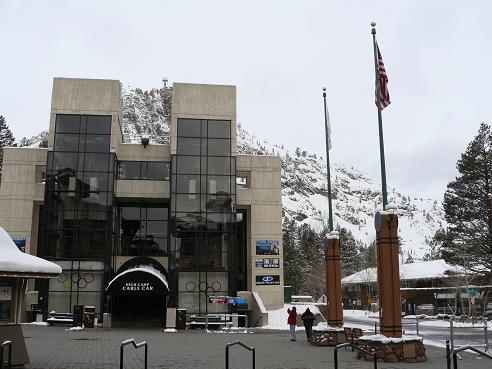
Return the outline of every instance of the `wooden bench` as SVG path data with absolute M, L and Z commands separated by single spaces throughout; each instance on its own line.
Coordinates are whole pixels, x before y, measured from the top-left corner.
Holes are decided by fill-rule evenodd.
M 49 313 L 49 317 L 47 318 L 47 322 L 48 322 L 50 326 L 52 326 L 56 324 L 65 325 L 73 325 L 73 314 L 71 313 Z

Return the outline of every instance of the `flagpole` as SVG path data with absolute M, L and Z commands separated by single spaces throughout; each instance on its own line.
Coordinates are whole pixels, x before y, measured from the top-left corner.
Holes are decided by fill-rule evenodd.
M 325 126 L 326 153 L 327 171 L 328 202 L 329 208 L 329 232 L 333 231 L 333 219 L 332 206 L 331 191 L 330 164 L 329 153 L 330 147 L 328 121 L 328 115 L 326 97 L 326 87 L 323 87 L 324 112 Z
M 383 208 L 384 211 L 388 203 L 387 196 L 386 173 L 385 165 L 384 144 L 383 135 L 382 116 L 380 104 L 380 89 L 379 82 L 380 84 L 378 69 L 378 58 L 377 51 L 375 22 L 371 22 L 372 29 L 374 56 L 375 71 L 376 89 L 376 102 L 378 114 L 379 137 L 380 151 L 380 162 L 381 170 L 382 186 Z

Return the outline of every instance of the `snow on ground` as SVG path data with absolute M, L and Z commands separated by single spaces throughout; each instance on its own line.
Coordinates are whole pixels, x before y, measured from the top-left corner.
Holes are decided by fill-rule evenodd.
M 287 309 L 291 308 L 294 306 L 296 307 L 298 316 L 302 315 L 308 307 L 314 315 L 321 314 L 317 306 L 313 304 L 284 304 L 283 308 L 275 310 L 268 310 L 268 325 L 260 327 L 264 329 L 289 330 L 289 327 L 287 323 L 288 316 Z M 303 330 L 305 327 L 298 327 L 298 329 Z
M 362 319 L 366 318 L 369 320 L 373 321 L 375 317 L 377 320 L 379 317 L 379 313 L 377 312 L 370 312 L 366 310 L 343 310 L 343 313 L 344 317 L 354 318 L 358 319 Z
M 20 324 L 27 325 L 44 326 L 48 326 L 48 322 L 39 322 L 35 321 L 33 322 L 28 322 L 22 323 Z

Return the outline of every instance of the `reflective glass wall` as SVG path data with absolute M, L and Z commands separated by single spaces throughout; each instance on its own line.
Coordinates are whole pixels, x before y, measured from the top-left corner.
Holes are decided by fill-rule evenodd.
M 228 305 L 208 304 L 208 296 L 235 294 L 236 284 L 234 263 L 235 257 L 235 213 L 236 195 L 235 172 L 235 157 L 231 156 L 231 121 L 217 120 L 177 119 L 177 154 L 172 156 L 171 195 L 171 231 L 169 256 L 171 287 L 170 306 L 176 304 L 191 314 L 223 311 Z
M 66 267 L 64 274 L 71 283 L 64 281 L 50 289 L 50 310 L 60 311 L 76 304 L 84 304 L 84 282 L 79 284 L 80 276 L 92 269 L 98 275 L 96 269 L 103 270 L 105 264 L 110 265 L 112 245 L 113 189 L 114 185 L 115 157 L 110 151 L 111 127 L 111 116 L 69 115 L 56 115 L 53 151 L 48 152 L 43 221 L 43 225 L 39 255 L 52 260 L 70 260 L 70 265 L 63 263 Z M 102 278 L 94 278 L 91 282 L 91 297 L 88 306 L 95 303 L 94 292 L 102 294 Z M 79 270 L 81 265 L 80 261 L 84 261 L 84 270 Z

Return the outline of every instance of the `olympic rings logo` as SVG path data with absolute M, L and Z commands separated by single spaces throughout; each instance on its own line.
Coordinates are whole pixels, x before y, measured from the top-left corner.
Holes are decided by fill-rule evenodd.
M 78 285 L 78 288 L 83 289 L 87 287 L 87 285 L 93 282 L 95 278 L 93 273 L 86 273 L 82 275 L 77 273 L 72 273 L 69 278 L 69 274 L 64 272 L 57 277 L 57 281 L 62 284 L 66 289 L 70 288 L 71 284 L 75 284 Z
M 213 296 L 217 292 L 221 290 L 222 286 L 220 282 L 216 280 L 209 285 L 207 282 L 203 281 L 198 284 L 198 288 L 199 292 L 205 292 L 210 295 Z M 186 291 L 188 292 L 192 292 L 196 290 L 197 288 L 197 284 L 193 281 L 188 281 L 186 284 Z

